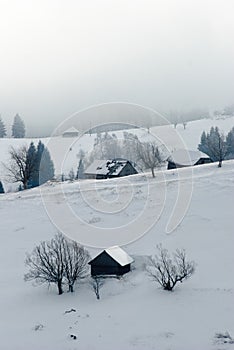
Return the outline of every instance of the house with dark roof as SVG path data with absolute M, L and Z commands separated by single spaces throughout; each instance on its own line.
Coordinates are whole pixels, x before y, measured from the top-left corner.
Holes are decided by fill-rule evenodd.
M 131 264 L 134 260 L 121 248 L 118 246 L 115 246 L 105 249 L 90 261 L 89 264 L 91 267 L 91 275 L 94 276 L 120 276 L 130 271 L 131 269 Z
M 174 151 L 171 155 L 167 160 L 168 161 L 168 165 L 167 169 L 172 169 L 185 167 L 203 164 L 210 163 L 212 162 L 208 155 L 199 151 L 193 151 L 184 149 L 181 149 Z
M 131 175 L 136 174 L 138 173 L 134 166 L 133 166 L 131 162 L 125 159 L 115 159 L 111 160 L 96 160 L 86 169 L 84 174 L 86 179 L 103 179 L 119 177 Z

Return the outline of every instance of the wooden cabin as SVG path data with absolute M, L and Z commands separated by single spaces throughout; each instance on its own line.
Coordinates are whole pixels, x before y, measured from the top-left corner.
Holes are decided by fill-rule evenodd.
M 72 127 L 68 129 L 63 132 L 62 136 L 65 137 L 71 137 L 69 138 L 74 137 L 78 137 L 79 133 L 79 131 L 74 127 Z
M 185 167 L 198 165 L 210 163 L 212 162 L 208 155 L 199 151 L 193 151 L 184 149 L 180 149 L 173 152 L 169 158 L 167 159 L 168 163 L 168 167 L 167 168 L 168 170 L 173 169 Z
M 117 246 L 113 246 L 104 250 L 100 253 L 93 259 L 88 263 L 91 267 L 91 276 L 120 276 L 130 271 L 131 269 L 131 264 L 133 260 L 124 250 Z

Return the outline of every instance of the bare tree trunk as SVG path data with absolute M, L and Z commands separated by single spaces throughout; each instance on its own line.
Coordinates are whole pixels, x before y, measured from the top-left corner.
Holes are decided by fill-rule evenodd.
M 57 286 L 58 288 L 59 295 L 63 294 L 62 284 L 62 280 L 58 280 Z
M 222 166 L 222 160 L 219 160 L 218 167 L 221 168 Z
M 154 179 L 155 177 L 154 168 L 151 168 L 152 176 Z
M 103 286 L 104 281 L 102 280 L 98 277 L 94 277 L 92 281 L 92 286 L 94 291 L 98 301 L 99 299 L 100 301 L 100 292 L 99 292 L 101 287 Z
M 99 288 L 98 286 L 96 293 L 96 296 L 98 300 L 100 299 Z
M 73 285 L 70 284 L 69 287 L 69 292 L 73 293 L 74 291 Z

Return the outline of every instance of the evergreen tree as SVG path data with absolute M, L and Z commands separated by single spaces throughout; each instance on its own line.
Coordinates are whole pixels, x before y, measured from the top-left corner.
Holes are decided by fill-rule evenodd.
M 26 163 L 26 172 L 28 171 L 27 169 L 30 169 L 30 173 L 28 181 L 28 185 L 27 188 L 31 188 L 36 186 L 35 185 L 34 180 L 37 169 L 37 152 L 35 146 L 33 142 L 31 142 L 27 152 Z
M 215 162 L 217 161 L 219 162 L 218 166 L 220 167 L 222 166 L 222 162 L 227 156 L 227 146 L 225 141 L 225 137 L 219 131 L 218 127 L 211 127 L 210 132 L 206 134 L 204 131 L 201 136 L 201 141 L 199 145 L 198 144 L 198 149 L 202 152 L 206 153 L 211 159 L 211 160 Z
M 234 126 L 229 132 L 226 138 L 227 154 L 227 158 L 229 159 L 233 159 L 234 157 Z
M 39 178 L 40 164 L 42 156 L 44 149 L 45 148 L 43 143 L 40 141 L 39 141 L 37 146 L 36 153 L 36 164 L 35 171 L 32 177 L 32 187 L 40 186 L 39 185 L 40 183 Z
M 200 144 L 198 145 L 198 149 L 202 152 L 206 154 L 208 154 L 207 136 L 205 131 L 204 130 L 201 136 Z
M 12 127 L 12 137 L 17 138 L 24 138 L 25 136 L 25 125 L 23 121 L 19 115 L 17 113 L 15 117 L 14 116 L 14 121 Z
M 5 193 L 3 185 L 1 181 L 0 182 L 0 194 L 1 194 Z
M 2 138 L 6 136 L 6 130 L 4 122 L 3 123 L 2 119 L 0 115 L 0 138 Z
M 84 151 L 81 148 L 78 154 L 79 160 L 79 162 L 76 175 L 75 179 L 77 180 L 78 179 L 83 179 L 84 177 L 84 162 L 83 162 L 85 155 Z
M 49 152 L 48 150 L 40 140 L 37 147 L 37 180 L 37 186 L 42 184 L 54 178 L 54 165 Z
M 82 157 L 79 161 L 79 163 L 77 171 L 76 179 L 83 179 L 84 177 L 84 167 L 83 160 Z

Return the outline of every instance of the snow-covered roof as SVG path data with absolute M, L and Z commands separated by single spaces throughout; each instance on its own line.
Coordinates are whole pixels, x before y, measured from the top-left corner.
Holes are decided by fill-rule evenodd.
M 63 132 L 63 134 L 70 133 L 78 133 L 78 130 L 73 126 Z
M 174 151 L 170 157 L 169 156 L 169 160 L 174 162 L 175 164 L 184 165 L 193 165 L 201 158 L 210 158 L 206 154 L 199 151 L 195 151 L 183 149 L 179 149 L 179 150 Z
M 85 171 L 86 174 L 106 175 L 109 174 L 114 175 L 118 175 L 121 171 L 128 161 L 126 160 L 95 160 Z
M 106 165 L 107 164 L 107 160 L 94 160 L 94 162 L 90 165 L 89 165 L 85 171 L 85 173 L 90 174 L 95 174 L 106 175 L 109 171 L 109 170 Z
M 113 247 L 106 248 L 104 251 L 117 262 L 122 266 L 128 265 L 134 261 L 123 249 L 118 246 L 111 246 Z M 102 252 L 98 254 L 93 260 L 101 254 Z

